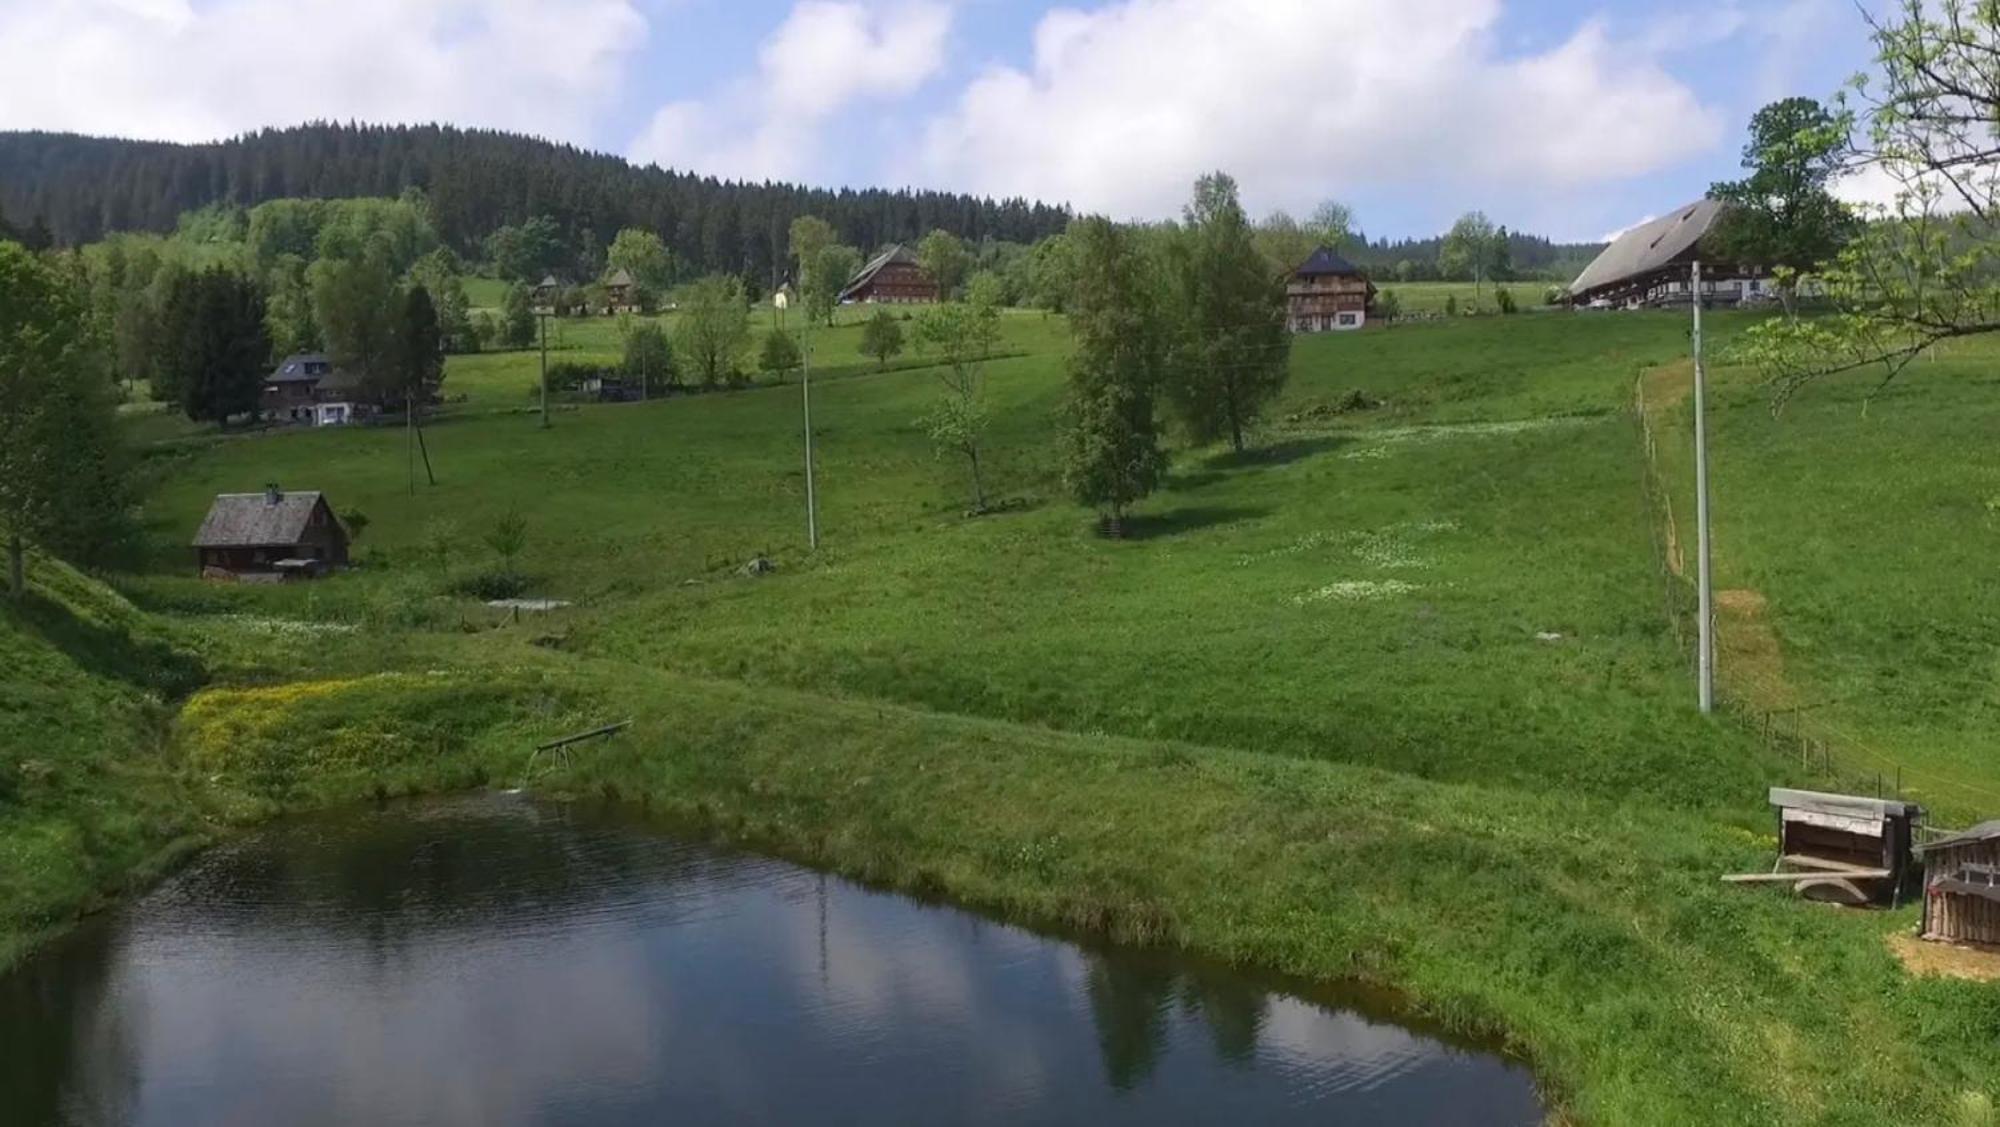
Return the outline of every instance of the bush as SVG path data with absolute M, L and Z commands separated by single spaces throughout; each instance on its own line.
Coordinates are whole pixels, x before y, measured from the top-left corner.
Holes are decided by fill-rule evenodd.
M 1453 317 L 1458 315 L 1459 307 L 1456 295 L 1447 295 L 1444 307 L 1444 312 L 1447 317 Z
M 1510 315 L 1517 312 L 1517 304 L 1510 290 L 1505 287 L 1496 288 L 1495 295 L 1496 306 L 1502 315 Z
M 579 390 L 589 379 L 602 378 L 606 373 L 602 366 L 574 361 L 562 361 L 551 364 L 548 369 L 548 381 L 551 392 L 562 392 Z
M 533 584 L 532 579 L 509 568 L 502 567 L 463 572 L 453 576 L 448 582 L 445 589 L 447 594 L 484 601 L 518 598 L 526 594 Z
M 1393 289 L 1380 291 L 1376 299 L 1375 308 L 1376 316 L 1385 321 L 1392 321 L 1400 315 L 1400 298 Z

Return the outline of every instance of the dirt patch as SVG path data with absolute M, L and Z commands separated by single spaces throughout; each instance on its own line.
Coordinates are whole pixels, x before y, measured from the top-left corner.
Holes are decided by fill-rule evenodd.
M 1768 602 L 1760 592 L 1748 589 L 1720 590 L 1715 597 L 1718 663 L 1729 672 L 1732 687 L 1746 694 L 1753 703 L 1770 711 L 1798 707 L 1798 693 L 1786 677 L 1780 642 L 1767 617 Z
M 1888 946 L 1910 973 L 1920 977 L 1947 977 L 1979 982 L 2000 982 L 2000 947 L 1951 944 L 1924 941 L 1906 933 L 1896 933 L 1887 937 Z

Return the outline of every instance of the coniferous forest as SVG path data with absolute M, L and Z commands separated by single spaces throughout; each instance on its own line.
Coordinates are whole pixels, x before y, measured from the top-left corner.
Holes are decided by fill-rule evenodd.
M 515 134 L 435 125 L 393 126 L 319 123 L 191 145 L 36 132 L 0 133 L 0 221 L 60 246 L 77 246 L 116 231 L 173 231 L 181 213 L 218 203 L 248 206 L 277 198 L 395 197 L 412 186 L 426 192 L 440 236 L 461 252 L 473 252 L 491 231 L 544 215 L 554 219 L 571 245 L 602 247 L 627 226 L 655 231 L 694 273 L 730 273 L 768 285 L 784 272 L 791 219 L 809 213 L 829 221 L 842 241 L 864 249 L 917 238 L 938 228 L 967 239 L 1028 243 L 1062 230 L 1071 218 L 1069 209 L 1017 199 L 999 201 L 933 191 L 822 189 L 771 183 L 736 183 L 655 167 L 637 167 L 618 157 Z

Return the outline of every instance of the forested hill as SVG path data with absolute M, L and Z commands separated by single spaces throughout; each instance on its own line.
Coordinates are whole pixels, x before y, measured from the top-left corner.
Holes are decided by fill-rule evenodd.
M 631 164 L 623 159 L 515 134 L 450 127 L 314 124 L 251 134 L 221 142 L 187 145 L 33 132 L 0 132 L 0 213 L 18 229 L 45 229 L 58 245 L 79 245 L 118 230 L 172 231 L 180 214 L 217 202 L 248 206 L 276 198 L 394 196 L 413 186 L 428 193 L 440 235 L 465 252 L 498 227 L 543 215 L 553 217 L 575 244 L 606 245 L 621 228 L 635 226 L 657 231 L 677 255 L 702 270 L 767 278 L 785 258 L 789 223 L 797 215 L 812 213 L 832 222 L 844 242 L 865 248 L 918 238 L 936 228 L 964 237 L 1030 242 L 1066 227 L 1069 210 L 1018 199 L 995 201 L 941 192 L 813 189 L 783 184 L 745 184 Z

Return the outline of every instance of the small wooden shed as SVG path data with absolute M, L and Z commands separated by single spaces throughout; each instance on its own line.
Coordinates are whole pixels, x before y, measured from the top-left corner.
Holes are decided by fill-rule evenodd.
M 1772 872 L 1725 877 L 1732 882 L 1777 882 L 1793 884 L 1801 895 L 1853 904 L 1898 903 L 1914 871 L 1913 833 L 1924 817 L 1922 806 L 1903 801 L 1777 788 L 1770 789 L 1769 800 L 1778 817 L 1779 856 Z
M 1924 866 L 1924 893 L 1922 937 L 1935 941 L 2000 945 L 2000 820 L 1994 820 L 1918 847 Z

